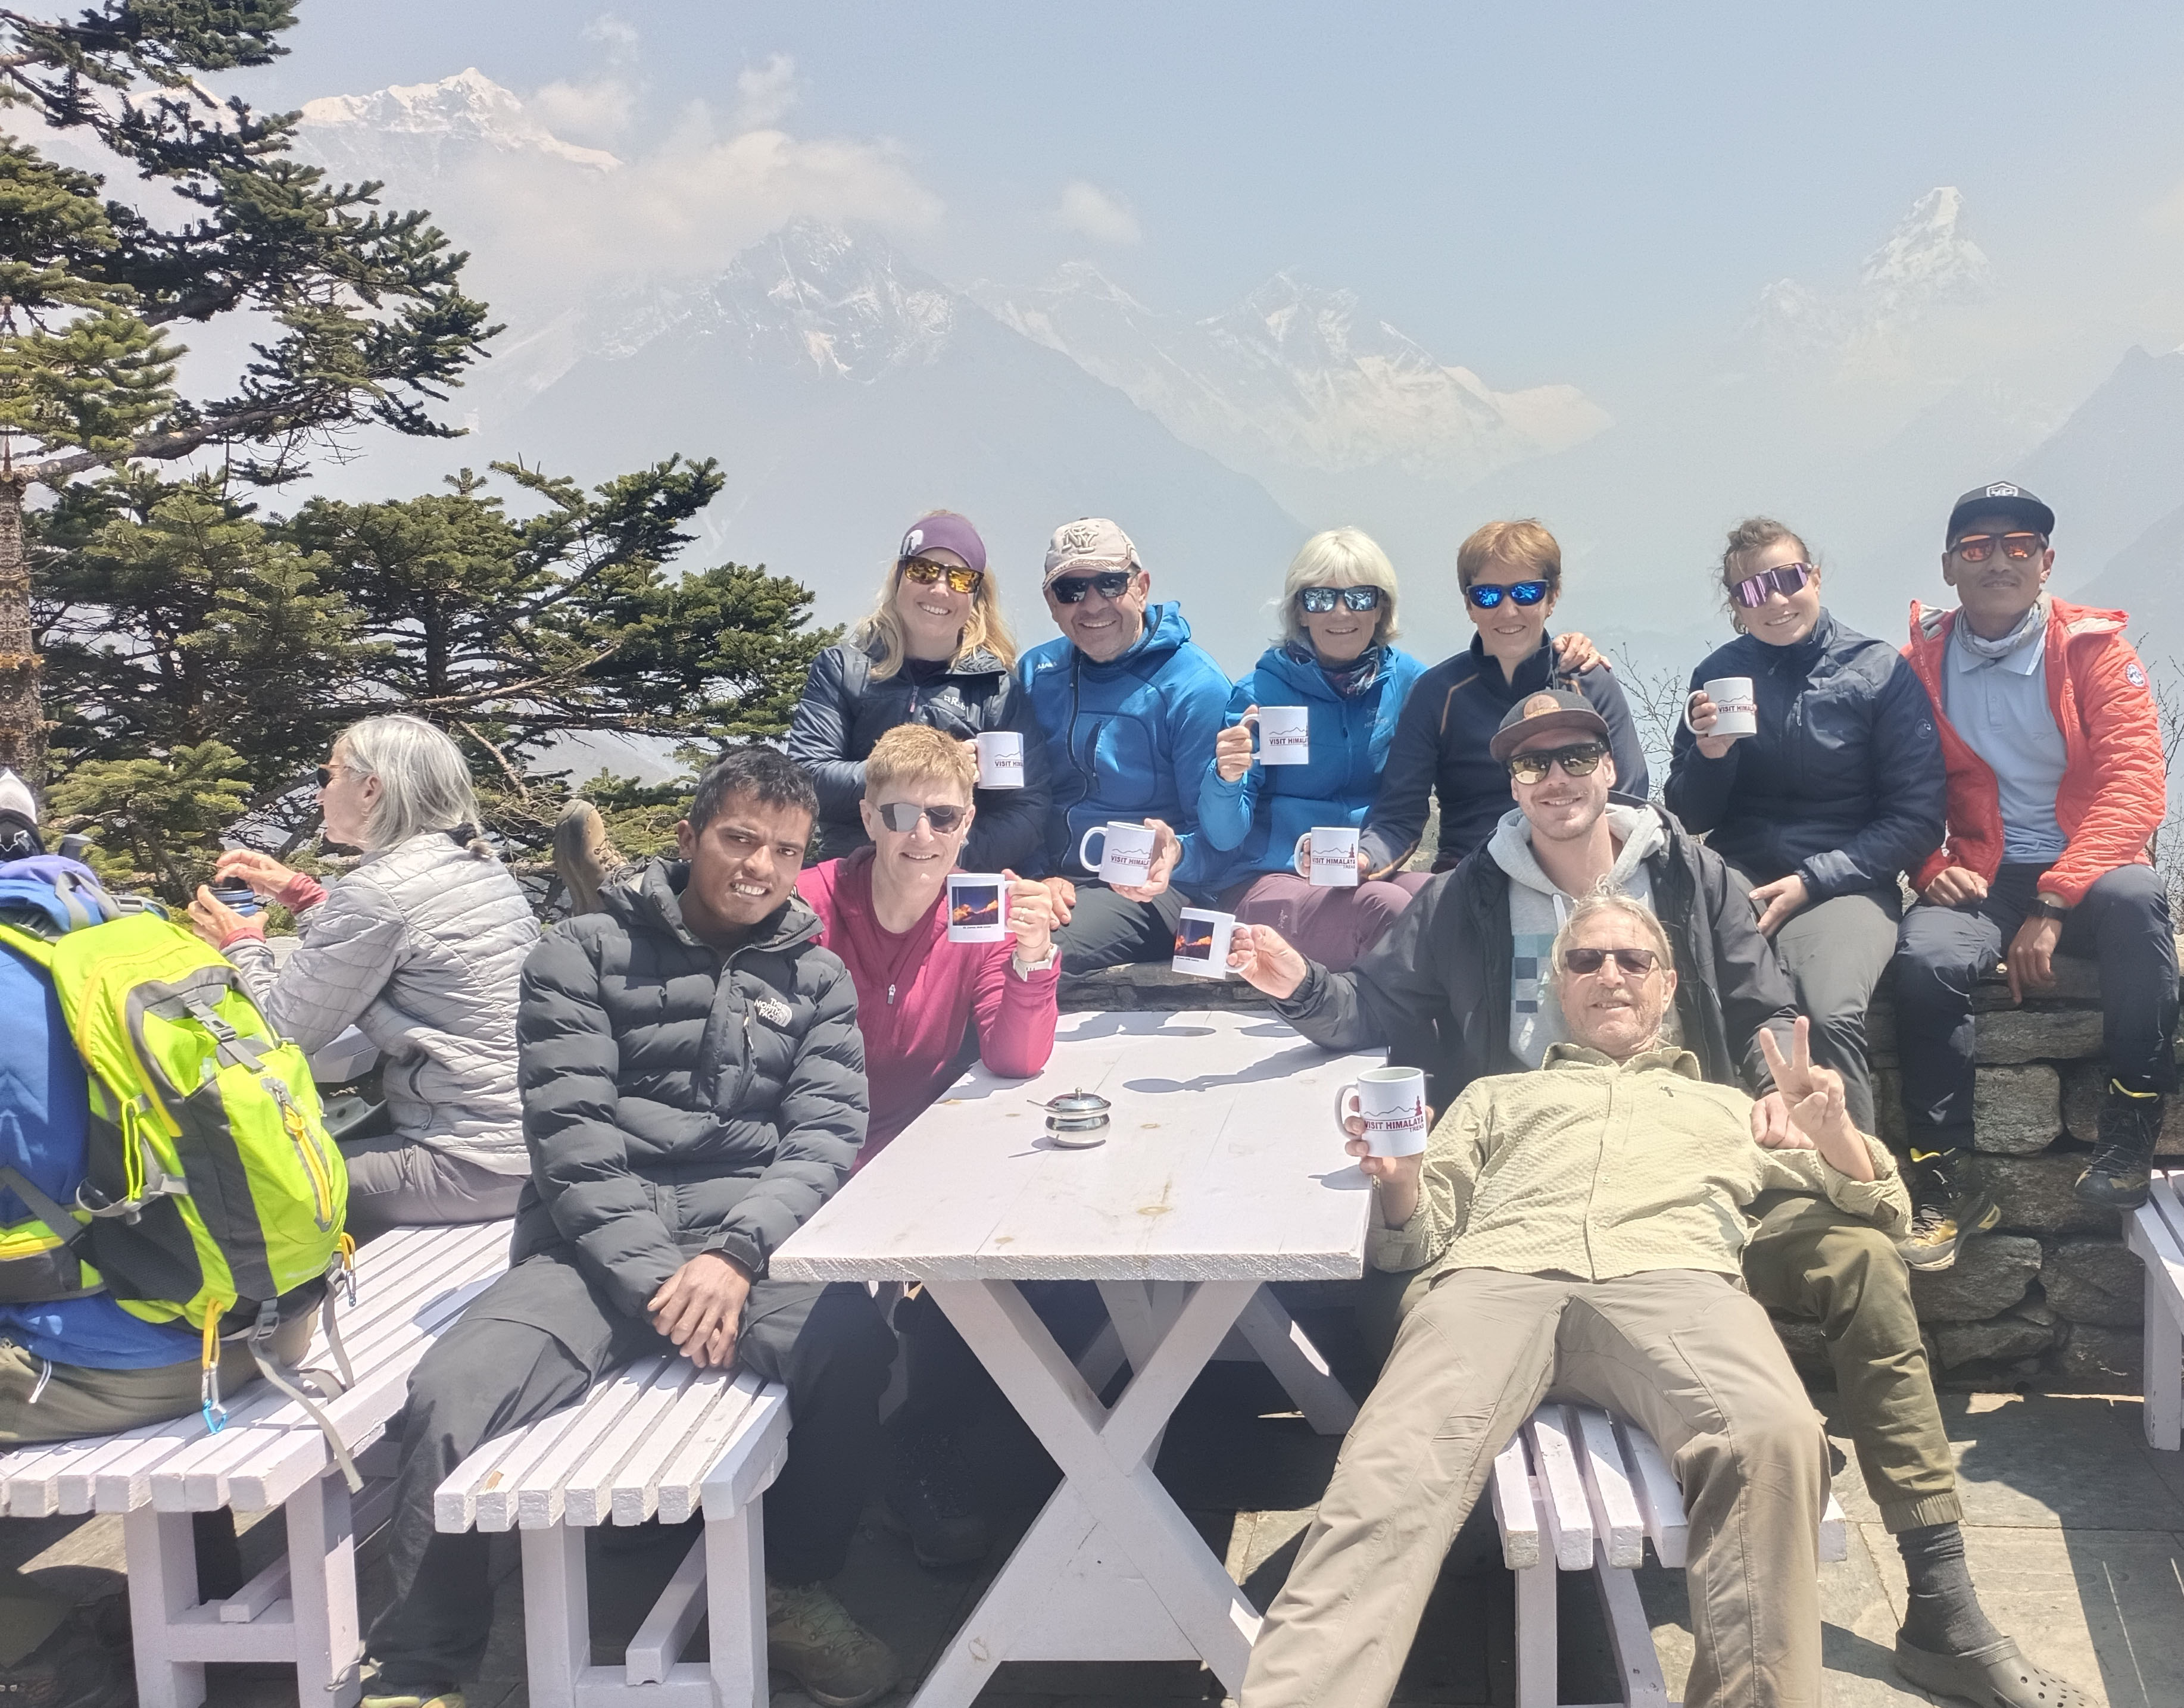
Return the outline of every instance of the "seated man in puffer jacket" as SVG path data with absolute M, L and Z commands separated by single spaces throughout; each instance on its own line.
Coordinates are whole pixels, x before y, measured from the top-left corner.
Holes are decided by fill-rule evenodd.
M 433 1490 L 483 1441 L 571 1403 L 608 1371 L 640 1355 L 677 1351 L 702 1368 L 738 1366 L 788 1385 L 793 1426 L 786 1467 L 765 1497 L 769 1659 L 821 1701 L 862 1705 L 891 1687 L 898 1668 L 887 1647 L 860 1629 L 822 1585 L 841 1570 L 880 1449 L 877 1407 L 894 1346 L 865 1289 L 768 1279 L 769 1257 L 845 1180 L 866 1134 L 867 1091 L 851 980 L 794 887 L 817 806 L 810 781 L 772 748 L 737 749 L 704 776 L 677 836 L 680 860 L 659 860 L 604 893 L 601 910 L 556 925 L 524 967 L 518 1024 L 524 1127 L 533 1171 L 519 1209 L 510 1268 L 423 1359 L 411 1383 L 390 1553 L 394 1594 L 370 1634 L 381 1677 L 366 1708 L 461 1708 L 459 1684 L 483 1655 L 493 1616 L 486 1535 L 435 1533 Z

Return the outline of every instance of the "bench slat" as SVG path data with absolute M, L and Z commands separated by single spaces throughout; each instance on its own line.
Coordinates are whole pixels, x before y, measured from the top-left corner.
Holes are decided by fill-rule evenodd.
M 785 1390 L 770 1390 L 756 1376 L 744 1371 L 717 1388 L 714 1403 L 661 1469 L 657 1483 L 659 1514 L 665 1522 L 681 1522 L 697 1514 L 708 1498 L 705 1489 L 732 1442 L 745 1439 L 746 1433 L 766 1429 L 773 1405 L 786 1408 Z M 724 1499 L 731 1510 L 744 1503 L 725 1494 L 713 1500 L 716 1510 Z
M 1619 1418 L 1615 1425 L 1624 1450 L 1624 1461 L 1632 1472 L 1632 1490 L 1644 1520 L 1646 1532 L 1663 1566 L 1680 1569 L 1686 1564 L 1688 1527 L 1679 1487 L 1659 1448 L 1643 1431 Z
M 653 1466 L 666 1451 L 664 1443 L 653 1438 L 666 1426 L 699 1373 L 689 1360 L 678 1356 L 668 1359 L 643 1394 L 624 1413 L 612 1431 L 602 1433 L 593 1449 L 567 1475 L 562 1497 L 564 1522 L 581 1528 L 602 1523 L 617 1508 L 624 1493 L 624 1467 Z M 649 1510 L 632 1519 L 616 1522 L 640 1522 L 650 1515 Z M 679 1432 L 666 1439 L 680 1440 Z
M 1635 1568 L 1643 1562 L 1644 1518 L 1635 1496 L 1613 1423 L 1606 1412 L 1591 1406 L 1572 1406 L 1570 1410 L 1577 1422 L 1580 1463 L 1598 1536 L 1612 1567 Z
M 599 1444 L 620 1438 L 627 1420 L 678 1358 L 658 1355 L 637 1361 L 579 1404 L 574 1425 L 544 1454 L 537 1458 L 515 1482 L 515 1521 L 524 1529 L 545 1528 L 560 1522 L 564 1516 L 566 1483 L 571 1472 L 599 1449 Z
M 1524 1436 L 1521 1429 L 1494 1461 L 1490 1487 L 1506 1566 L 1512 1571 L 1524 1571 L 1538 1566 L 1542 1556 L 1540 1524 L 1532 1494 L 1532 1481 L 1526 1457 Z
M 749 1405 L 732 1410 L 725 1405 L 683 1451 L 683 1464 L 702 1453 L 718 1452 L 711 1469 L 695 1468 L 689 1473 L 700 1477 L 698 1500 L 689 1509 L 693 1514 L 701 1506 L 710 1519 L 731 1516 L 756 1498 L 777 1477 L 785 1457 L 789 1424 L 787 1390 L 779 1385 L 761 1383 L 755 1375 L 738 1376 L 734 1386 L 749 1393 Z M 722 1449 L 706 1444 L 706 1438 L 727 1417 L 733 1417 L 733 1438 Z M 663 1482 L 660 1499 L 663 1517 L 670 1511 L 670 1486 Z M 683 1488 L 682 1464 L 677 1465 L 672 1492 L 680 1499 Z
M 699 1371 L 691 1366 L 688 1378 L 667 1410 L 655 1421 L 642 1446 L 617 1466 L 604 1500 L 593 1505 L 591 1522 L 627 1525 L 644 1522 L 658 1513 L 664 1471 L 676 1461 L 680 1450 L 720 1404 L 722 1390 L 729 1382 L 725 1371 Z
M 1551 1539 L 1558 1569 L 1568 1572 L 1589 1569 L 1592 1563 L 1594 1540 L 1591 1510 L 1571 1444 L 1566 1408 L 1557 1405 L 1540 1407 L 1525 1424 L 1537 1470 L 1535 1484 L 1546 1533 Z

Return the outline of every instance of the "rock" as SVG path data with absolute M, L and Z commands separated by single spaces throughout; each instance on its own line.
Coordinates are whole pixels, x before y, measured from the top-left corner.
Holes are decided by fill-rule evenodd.
M 2049 1349 L 2055 1338 L 2056 1329 L 2012 1315 L 1984 1322 L 1939 1325 L 1933 1337 L 1945 1369 L 1975 1362 L 2020 1360 L 2034 1357 Z
M 1982 1065 L 2024 1063 L 2036 1060 L 2074 1060 L 2098 1054 L 2102 1045 L 2103 1018 L 2098 1009 L 2047 1007 L 2006 1008 L 1979 1015 L 1976 1023 L 1975 1060 Z
M 2064 1002 L 2097 1005 L 2101 999 L 2098 961 L 2093 958 L 2058 954 L 2051 962 L 2055 983 L 2040 992 L 2037 999 L 2045 1002 Z M 1986 1013 L 2014 1007 L 2006 978 L 1997 971 L 1984 976 L 1974 988 L 1974 1011 Z
M 2138 1332 L 2080 1323 L 2070 1325 L 2053 1357 L 2050 1388 L 2061 1392 L 2138 1394 L 2142 1392 L 2142 1343 Z
M 1825 1338 L 1818 1323 L 1810 1321 L 1775 1317 L 1773 1324 L 1797 1372 L 1809 1385 L 1832 1387 L 1835 1375 L 1826 1353 Z
M 2042 1249 L 2037 1238 L 1997 1234 L 1978 1238 L 1961 1247 L 1955 1264 L 1946 1271 L 1911 1274 L 1911 1292 L 1921 1321 L 1970 1323 L 1992 1317 L 2020 1302 L 2042 1264 Z
M 2043 1064 L 1977 1068 L 1975 1084 L 1975 1145 L 1981 1151 L 2014 1155 L 2031 1154 L 2045 1149 L 2063 1130 L 2060 1076 L 2055 1067 Z
M 2139 1259 L 2124 1246 L 2104 1240 L 2075 1239 L 2064 1241 L 2048 1255 L 2039 1274 L 2047 1301 L 2056 1313 L 2075 1323 L 2114 1327 L 2135 1327 L 2143 1321 L 2144 1271 Z
M 2065 1127 L 2072 1138 L 2088 1146 L 2097 1141 L 2098 1113 L 2107 1082 L 2105 1063 L 2098 1060 L 2074 1065 L 2064 1071 L 2063 1080 L 2063 1111 Z M 2156 1148 L 2156 1155 L 2184 1158 L 2184 1097 L 2171 1097 L 2166 1107 L 2162 1132 Z
M 2084 1153 L 2053 1151 L 2038 1156 L 2006 1157 L 1975 1154 L 1967 1159 L 1968 1172 L 1983 1180 L 2002 1206 L 2001 1229 L 2051 1236 L 2086 1233 L 2117 1237 L 2120 1226 L 2115 1212 L 2080 1204 L 2071 1188 L 2085 1162 Z

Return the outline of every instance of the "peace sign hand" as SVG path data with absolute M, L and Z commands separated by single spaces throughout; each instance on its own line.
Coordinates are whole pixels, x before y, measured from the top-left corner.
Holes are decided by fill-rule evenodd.
M 1794 1024 L 1791 1055 L 1786 1060 L 1771 1032 L 1763 1029 L 1759 1034 L 1763 1055 L 1787 1106 L 1791 1132 L 1771 1139 L 1773 1148 L 1813 1149 L 1840 1172 L 1861 1180 L 1873 1179 L 1871 1158 L 1864 1138 L 1848 1118 L 1842 1079 L 1835 1071 L 1814 1065 L 1810 1053 L 1810 1021 L 1800 1015 Z

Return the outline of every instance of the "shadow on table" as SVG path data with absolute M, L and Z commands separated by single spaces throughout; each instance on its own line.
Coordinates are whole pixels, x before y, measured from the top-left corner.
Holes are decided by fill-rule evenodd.
M 1175 1024 L 1173 1012 L 1150 1010 L 1112 1010 L 1064 1015 L 1063 1027 L 1056 1035 L 1061 1041 L 1075 1042 L 1119 1036 L 1140 1037 L 1198 1038 L 1213 1035 L 1213 1027 Z
M 1276 1053 L 1233 1073 L 1199 1075 L 1187 1081 L 1156 1078 L 1124 1081 L 1123 1089 L 1152 1094 L 1204 1091 L 1218 1087 L 1279 1080 L 1326 1059 L 1327 1053 L 1313 1044 L 1301 1043 L 1294 1048 Z

